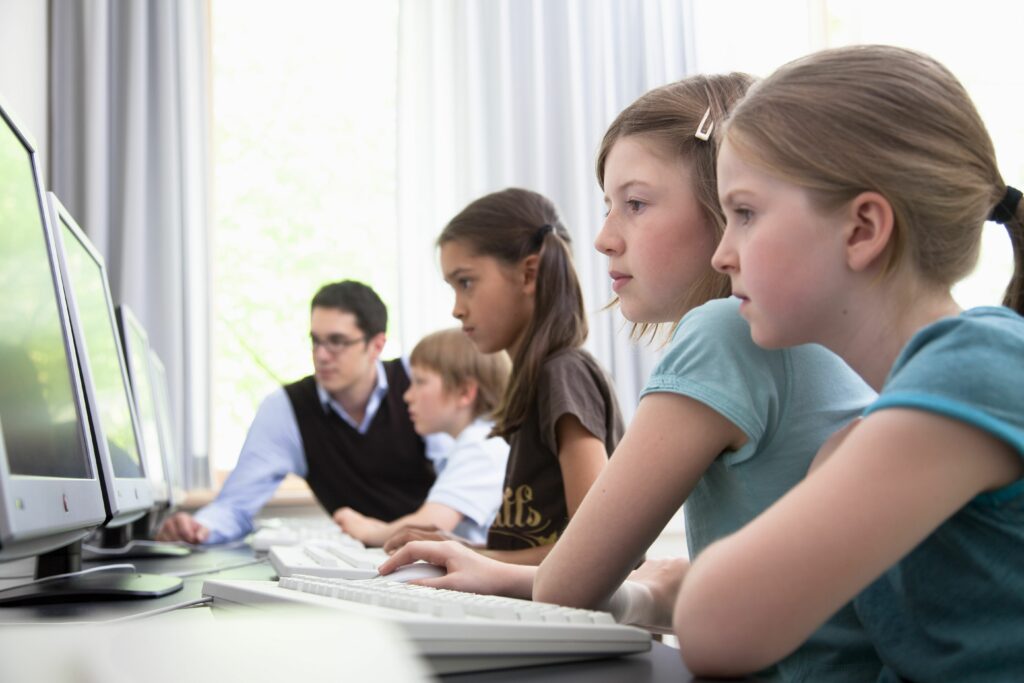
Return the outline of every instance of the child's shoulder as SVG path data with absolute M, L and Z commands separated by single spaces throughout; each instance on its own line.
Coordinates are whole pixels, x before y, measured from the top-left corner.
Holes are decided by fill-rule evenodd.
M 597 361 L 589 352 L 582 348 L 565 348 L 554 352 L 547 356 L 543 362 L 543 366 L 545 370 L 581 366 L 597 365 Z
M 959 315 L 944 318 L 919 330 L 902 350 L 893 367 L 890 377 L 897 375 L 908 366 L 921 363 L 937 363 L 959 366 L 966 372 L 974 372 L 978 367 L 1000 363 L 1002 359 L 1015 361 L 1006 370 L 1016 367 L 1024 353 L 1024 318 L 1011 309 L 1004 307 L 979 307 L 965 311 Z

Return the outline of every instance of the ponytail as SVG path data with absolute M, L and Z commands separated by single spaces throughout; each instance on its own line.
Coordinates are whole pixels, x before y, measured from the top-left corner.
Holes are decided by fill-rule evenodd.
M 1013 309 L 1018 313 L 1024 315 L 1024 204 L 1021 191 L 1011 186 L 1007 186 L 1003 197 L 993 210 L 990 218 L 1006 227 L 1009 235 L 1014 256 L 1014 269 L 1012 277 L 1004 296 L 1003 305 Z
M 559 350 L 581 347 L 588 333 L 582 292 L 572 260 L 570 236 L 551 201 L 537 193 L 515 187 L 476 199 L 449 222 L 438 238 L 438 247 L 450 242 L 459 242 L 469 247 L 476 255 L 494 258 L 507 265 L 515 265 L 535 253 L 538 257 L 533 316 L 522 335 L 523 340 L 513 359 L 513 373 L 502 401 L 494 415 L 494 435 L 508 437 L 522 425 L 535 399 L 538 380 L 544 361 Z

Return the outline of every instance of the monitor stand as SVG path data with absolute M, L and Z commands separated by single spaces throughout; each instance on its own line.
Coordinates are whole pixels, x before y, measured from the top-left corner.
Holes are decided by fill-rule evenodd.
M 138 573 L 134 569 L 121 566 L 106 568 L 102 567 L 81 571 L 82 552 L 80 540 L 69 545 L 38 556 L 36 566 L 36 581 L 0 590 L 0 607 L 53 603 L 116 600 L 160 597 L 181 590 L 184 581 L 177 577 Z
M 150 518 L 152 512 L 130 525 L 124 525 L 113 528 L 102 528 L 91 539 L 98 540 L 99 544 L 84 544 L 82 551 L 82 561 L 91 562 L 125 559 L 162 559 L 188 556 L 192 552 L 189 548 L 182 545 L 145 540 L 148 536 L 153 525 Z

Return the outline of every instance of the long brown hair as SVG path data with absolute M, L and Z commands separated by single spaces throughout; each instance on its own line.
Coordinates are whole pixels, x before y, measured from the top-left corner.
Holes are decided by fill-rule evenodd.
M 525 189 L 510 188 L 479 198 L 471 203 L 450 221 L 436 241 L 439 247 L 452 241 L 465 245 L 476 255 L 491 257 L 507 266 L 515 266 L 531 254 L 539 254 L 533 316 L 522 336 L 523 340 L 512 359 L 514 371 L 501 404 L 495 413 L 494 434 L 507 437 L 522 425 L 533 402 L 539 373 L 545 360 L 560 350 L 580 347 L 586 339 L 588 331 L 582 293 L 572 260 L 570 235 L 560 219 L 553 203 L 542 195 Z
M 924 54 L 898 47 L 870 45 L 825 50 L 791 62 L 751 89 L 727 122 L 725 136 L 743 158 L 776 176 L 805 188 L 819 210 L 835 210 L 864 191 L 876 191 L 890 201 L 894 214 L 893 236 L 887 249 L 884 273 L 909 265 L 933 285 L 949 287 L 969 273 L 977 262 L 982 226 L 1008 189 L 998 170 L 993 145 L 982 120 L 963 86 L 947 68 Z M 1004 298 L 1004 304 L 1024 313 L 1024 257 L 1022 253 L 1024 207 L 1019 206 L 1006 222 L 1015 254 L 1015 272 Z
M 693 190 L 707 225 L 712 232 L 717 245 L 724 231 L 726 221 L 717 196 L 717 152 L 721 123 L 754 81 L 753 77 L 743 72 L 709 76 L 697 75 L 649 91 L 624 109 L 609 126 L 601 143 L 596 162 L 596 172 L 599 185 L 604 188 L 605 165 L 612 148 L 619 139 L 629 136 L 641 136 L 667 157 L 689 165 L 694 185 Z M 714 270 L 709 261 L 705 273 L 688 291 L 680 293 L 680 309 L 685 311 L 717 298 L 727 297 L 731 294 L 730 277 Z M 631 336 L 636 339 L 656 330 L 658 325 L 647 323 L 634 323 Z M 709 139 L 705 140 L 694 137 L 703 120 L 703 130 L 711 129 Z M 617 296 L 608 306 L 614 306 L 618 301 Z

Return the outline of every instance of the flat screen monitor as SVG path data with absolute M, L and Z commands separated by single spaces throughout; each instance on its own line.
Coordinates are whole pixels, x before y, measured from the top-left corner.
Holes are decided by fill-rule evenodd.
M 179 505 L 185 496 L 183 459 L 179 440 L 175 438 L 175 422 L 171 409 L 171 398 L 166 369 L 158 354 L 150 347 L 150 367 L 152 371 L 153 386 L 162 446 L 171 493 L 170 508 Z
M 110 515 L 106 527 L 118 527 L 142 517 L 153 504 L 153 490 L 147 475 L 145 449 L 128 379 L 126 362 L 122 348 L 104 262 L 101 256 L 67 211 L 51 193 L 49 197 L 55 240 L 72 330 L 92 429 L 94 447 L 101 464 L 101 472 L 113 475 L 102 477 Z
M 0 401 L 0 561 L 42 554 L 78 541 L 103 521 L 106 515 L 100 481 L 89 436 L 87 416 L 71 335 L 38 163 L 31 139 L 16 125 L 9 110 L 0 101 L 0 292 Z
M 165 508 L 170 505 L 170 487 L 163 442 L 161 438 L 159 421 L 149 356 L 150 352 L 148 336 L 138 319 L 126 305 L 121 304 L 116 307 L 117 320 L 126 357 L 129 381 L 140 424 L 145 453 L 148 476 L 152 486 L 154 501 L 158 507 Z

